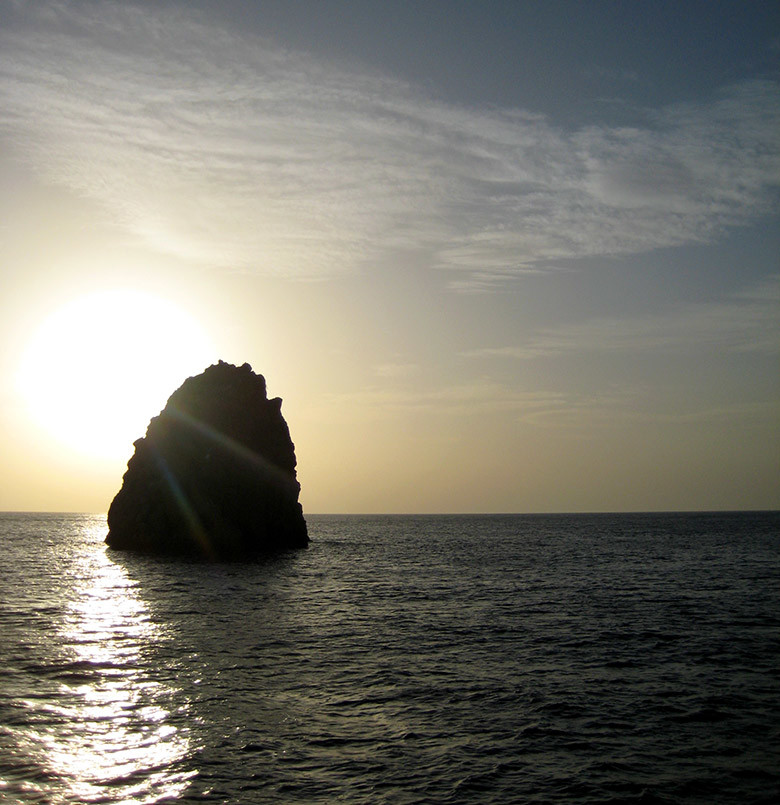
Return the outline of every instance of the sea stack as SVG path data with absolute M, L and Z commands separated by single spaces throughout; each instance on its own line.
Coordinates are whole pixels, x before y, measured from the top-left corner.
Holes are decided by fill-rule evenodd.
M 150 421 L 145 437 L 136 440 L 121 487 L 109 508 L 107 544 L 112 548 L 150 553 L 197 556 L 209 559 L 234 559 L 307 546 L 308 534 L 300 503 L 294 446 L 281 411 L 281 398 L 267 399 L 265 377 L 254 373 L 249 363 L 238 367 L 221 361 L 187 380 L 171 396 L 162 412 Z

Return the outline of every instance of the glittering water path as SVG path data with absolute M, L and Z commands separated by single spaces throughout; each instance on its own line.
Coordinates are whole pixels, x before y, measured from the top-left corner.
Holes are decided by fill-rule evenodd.
M 129 556 L 105 551 L 103 517 L 63 515 L 0 515 L 0 801 L 17 802 L 438 802 L 775 802 L 780 789 L 778 748 L 780 744 L 780 516 L 776 514 L 438 517 L 309 517 L 312 548 L 255 565 L 206 564 Z

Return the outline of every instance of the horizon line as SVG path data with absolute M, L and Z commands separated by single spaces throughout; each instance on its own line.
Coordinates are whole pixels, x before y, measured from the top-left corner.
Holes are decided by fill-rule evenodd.
M 507 511 L 398 512 L 374 512 L 368 511 L 346 512 L 304 512 L 304 517 L 350 516 L 355 517 L 436 517 L 459 516 L 464 517 L 501 516 L 608 515 L 667 514 L 719 514 L 780 513 L 780 507 L 776 508 L 736 509 L 729 508 L 719 509 L 659 509 L 603 510 L 599 509 L 585 510 Z M 107 516 L 107 511 L 103 512 L 71 510 L 10 510 L 0 510 L 0 515 L 19 515 L 28 514 L 102 516 Z

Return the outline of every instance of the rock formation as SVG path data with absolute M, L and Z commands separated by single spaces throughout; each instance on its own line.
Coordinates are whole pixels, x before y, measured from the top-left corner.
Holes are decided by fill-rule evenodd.
M 267 399 L 265 377 L 255 374 L 249 364 L 238 367 L 220 361 L 197 376 L 188 378 L 169 399 L 161 414 L 151 420 L 145 437 L 137 440 L 120 489 L 109 508 L 107 544 L 111 547 L 153 553 L 196 555 L 211 559 L 244 557 L 308 545 L 307 529 L 300 503 L 294 446 L 281 411 L 281 398 Z

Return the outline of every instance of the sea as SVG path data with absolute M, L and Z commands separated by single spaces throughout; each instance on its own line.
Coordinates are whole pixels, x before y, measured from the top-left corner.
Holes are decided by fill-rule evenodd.
M 529 803 L 780 803 L 780 512 L 724 513 L 423 516 L 308 516 L 311 547 L 253 563 L 210 563 L 118 553 L 105 547 L 105 515 L 0 514 L 0 801 L 10 803 Z

